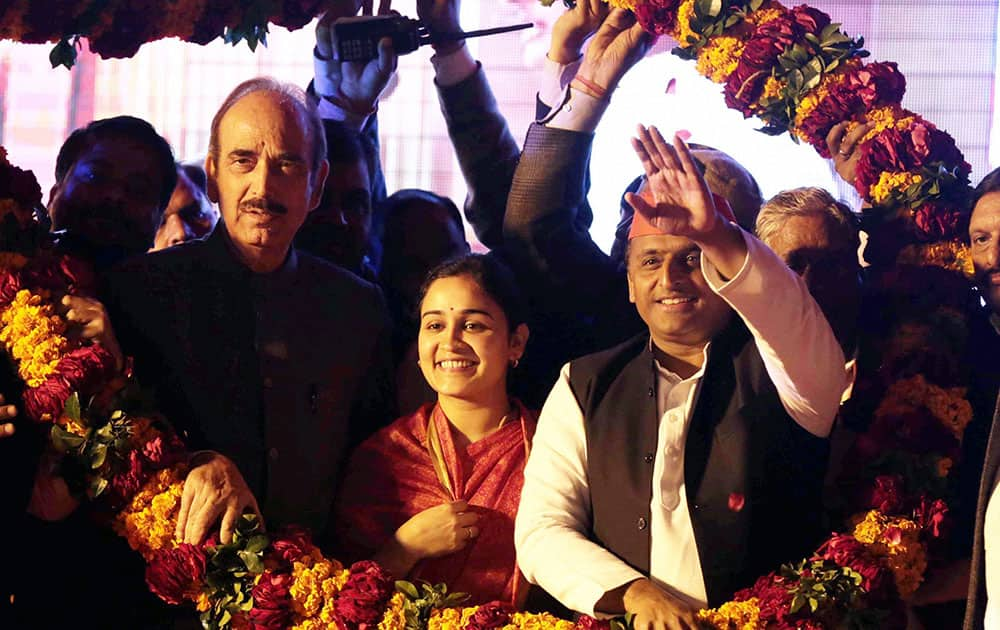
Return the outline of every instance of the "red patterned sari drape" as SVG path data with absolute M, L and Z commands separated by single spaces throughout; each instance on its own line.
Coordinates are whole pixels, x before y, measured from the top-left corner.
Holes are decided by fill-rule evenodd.
M 480 535 L 463 549 L 447 556 L 420 561 L 406 578 L 434 583 L 446 582 L 451 590 L 471 594 L 470 605 L 496 600 L 514 602 L 517 576 L 513 535 L 514 520 L 522 488 L 526 449 L 535 430 L 535 416 L 518 402 L 516 407 L 520 417 L 512 418 L 493 434 L 462 449 L 456 447 L 450 423 L 437 405 L 425 405 L 412 415 L 400 418 L 365 441 L 352 455 L 339 499 L 336 521 L 342 552 L 350 560 L 371 557 L 405 521 L 424 510 L 454 499 L 464 499 L 479 516 Z M 450 484 L 455 496 L 451 497 L 438 478 L 428 449 L 427 422 L 434 422 Z

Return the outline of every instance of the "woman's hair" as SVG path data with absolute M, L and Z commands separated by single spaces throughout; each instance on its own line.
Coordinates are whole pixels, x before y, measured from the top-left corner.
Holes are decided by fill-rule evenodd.
M 498 304 L 508 320 L 509 331 L 513 331 L 518 325 L 527 322 L 527 308 L 522 294 L 511 271 L 493 255 L 469 254 L 440 264 L 429 272 L 421 287 L 417 303 L 418 307 L 423 301 L 432 283 L 437 280 L 450 277 L 469 276 Z

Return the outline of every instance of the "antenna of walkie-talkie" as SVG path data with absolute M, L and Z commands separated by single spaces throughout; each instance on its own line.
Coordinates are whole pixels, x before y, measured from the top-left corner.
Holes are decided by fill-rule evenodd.
M 532 23 L 523 23 L 515 25 L 475 30 L 475 31 L 434 33 L 427 32 L 428 44 L 440 43 L 505 33 L 528 29 L 534 26 Z M 424 45 L 423 35 L 421 35 L 421 45 Z

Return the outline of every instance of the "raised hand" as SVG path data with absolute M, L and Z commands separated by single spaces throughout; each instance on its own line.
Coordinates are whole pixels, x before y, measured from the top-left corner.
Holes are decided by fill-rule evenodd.
M 336 43 L 331 25 L 338 19 L 355 15 L 360 4 L 362 15 L 371 15 L 372 1 L 360 3 L 348 0 L 336 3 L 319 21 L 316 28 L 316 41 L 314 55 L 314 85 L 318 95 L 357 115 L 365 116 L 374 110 L 379 98 L 390 81 L 396 69 L 398 60 L 389 38 L 384 38 L 379 42 L 378 57 L 367 62 L 341 62 L 335 59 Z M 379 15 L 385 15 L 391 11 L 391 2 L 382 0 L 379 6 Z
M 416 7 L 418 17 L 432 33 L 442 33 L 457 32 L 461 30 L 460 23 L 460 0 L 417 0 Z M 431 45 L 438 55 L 447 55 L 461 47 L 462 41 L 454 41 Z
M 711 193 L 686 144 L 679 135 L 675 135 L 673 147 L 667 143 L 656 127 L 646 128 L 639 124 L 637 137 L 632 139 L 632 145 L 641 161 L 647 180 L 646 189 L 643 195 L 627 193 L 626 200 L 636 212 L 641 214 L 658 229 L 673 235 L 687 237 L 697 241 L 699 236 L 709 233 L 724 219 L 717 211 Z
M 832 127 L 826 138 L 827 147 L 832 157 L 835 169 L 840 176 L 850 185 L 854 186 L 857 165 L 861 156 L 861 152 L 857 150 L 859 142 L 874 127 L 873 123 L 858 124 L 853 130 L 847 131 L 852 121 L 844 121 Z
M 623 9 L 613 9 L 608 14 L 587 46 L 578 75 L 609 93 L 614 90 L 625 73 L 646 54 L 654 38 L 644 31 L 631 12 Z
M 580 58 L 583 45 L 587 38 L 594 34 L 607 17 L 610 11 L 610 6 L 603 0 L 578 0 L 574 5 L 566 10 L 556 21 L 553 26 L 551 43 L 548 55 L 549 59 L 561 64 L 568 64 Z

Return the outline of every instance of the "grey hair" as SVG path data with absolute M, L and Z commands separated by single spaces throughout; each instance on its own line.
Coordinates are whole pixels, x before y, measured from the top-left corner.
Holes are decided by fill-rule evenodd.
M 277 95 L 282 102 L 291 103 L 306 123 L 307 140 L 311 142 L 310 173 L 314 176 L 318 171 L 320 165 L 326 158 L 326 145 L 325 134 L 322 122 L 315 108 L 310 105 L 305 92 L 297 86 L 279 81 L 270 77 L 257 77 L 240 83 L 226 98 L 213 118 L 210 129 L 209 154 L 214 163 L 218 164 L 219 152 L 219 126 L 224 115 L 241 99 L 255 92 L 269 92 Z
M 788 218 L 799 216 L 824 215 L 835 233 L 855 249 L 860 246 L 857 222 L 849 207 L 836 200 L 826 190 L 816 187 L 801 187 L 780 192 L 763 205 L 756 219 L 755 230 L 756 236 L 766 244 L 770 244 Z

